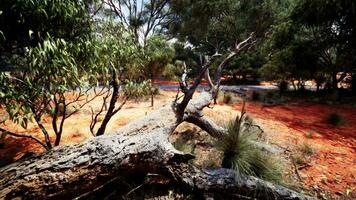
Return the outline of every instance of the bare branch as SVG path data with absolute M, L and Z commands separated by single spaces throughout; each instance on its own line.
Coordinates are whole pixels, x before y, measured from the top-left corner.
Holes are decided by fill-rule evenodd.
M 188 90 L 189 89 L 188 86 L 186 79 L 188 71 L 187 73 L 187 69 L 186 64 L 187 63 L 183 62 L 183 66 L 184 70 L 180 81 L 179 82 L 181 91 L 184 93 L 186 93 Z
M 25 138 L 29 138 L 34 140 L 47 150 L 49 150 L 49 147 L 38 138 L 34 136 L 30 135 L 25 135 L 19 134 L 6 130 L 2 128 L 0 128 L 0 131 L 3 133 L 5 133 L 9 135 L 14 137 Z
M 199 116 L 191 114 L 186 116 L 185 116 L 183 120 L 187 122 L 191 123 L 197 126 L 208 133 L 209 134 L 213 137 L 216 138 L 220 138 L 224 135 L 226 134 L 226 130 L 223 128 L 217 125 L 212 121 L 209 119 L 203 116 Z
M 209 69 L 206 70 L 205 78 L 209 85 L 210 89 L 216 88 L 215 87 L 215 86 L 212 81 L 210 76 Z

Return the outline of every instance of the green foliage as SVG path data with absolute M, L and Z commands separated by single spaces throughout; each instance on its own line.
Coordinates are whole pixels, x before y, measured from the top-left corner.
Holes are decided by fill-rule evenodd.
M 227 92 L 225 92 L 223 98 L 223 102 L 226 104 L 232 104 L 236 102 L 235 96 L 231 93 Z
M 355 71 L 356 61 L 353 55 L 355 51 L 356 37 L 355 21 L 356 15 L 355 9 L 356 5 L 354 1 L 348 0 L 340 2 L 335 0 L 328 0 L 324 1 L 320 0 L 300 0 L 298 1 L 287 1 L 285 9 L 280 12 L 278 19 L 281 23 L 277 23 L 272 26 L 271 35 L 267 43 L 266 48 L 271 52 L 268 62 L 260 69 L 260 73 L 264 78 L 272 80 L 302 80 L 314 79 L 317 83 L 319 87 L 324 83 L 335 90 L 339 81 L 336 76 L 337 72 L 347 72 L 351 73 Z
M 48 34 L 55 38 L 62 38 L 67 40 L 82 36 L 89 33 L 91 29 L 89 15 L 86 2 L 77 0 L 63 0 L 59 1 L 47 0 L 2 0 L 0 7 L 1 12 L 0 17 L 0 30 L 3 40 L 0 39 L 0 51 L 12 52 L 14 48 L 21 48 L 29 46 L 36 46 L 38 42 L 42 42 L 46 39 Z
M 343 124 L 344 124 L 344 119 L 340 114 L 333 112 L 334 113 L 330 113 L 327 117 L 327 119 L 326 119 L 328 123 L 334 126 L 339 126 Z
M 29 121 L 35 119 L 38 125 L 41 126 L 42 115 L 52 111 L 51 116 L 56 119 L 58 112 L 59 105 L 64 105 L 68 102 L 64 94 L 69 91 L 75 90 L 88 86 L 88 73 L 92 71 L 95 60 L 92 55 L 95 49 L 91 35 L 92 25 L 86 3 L 82 1 L 51 1 L 47 0 L 41 1 L 36 0 L 22 1 L 18 0 L 1 2 L 0 9 L 4 11 L 0 16 L 0 26 L 1 32 L 4 37 L 0 44 L 0 57 L 2 64 L 5 63 L 6 68 L 0 70 L 0 80 L 2 83 L 0 87 L 0 104 L 4 105 L 10 120 L 26 129 Z M 60 139 L 62 126 L 58 129 L 53 124 L 57 139 Z M 44 136 L 49 134 L 45 127 L 40 127 Z M 47 149 L 51 149 L 50 141 L 46 140 Z M 70 114 L 62 117 L 64 121 Z
M 150 80 L 148 81 L 144 81 L 140 83 L 133 82 L 131 81 L 129 82 L 125 85 L 123 90 L 125 95 L 131 99 L 139 100 L 151 94 L 151 85 Z
M 166 68 L 167 64 L 171 62 L 174 55 L 174 50 L 168 43 L 165 37 L 161 35 L 155 35 L 153 36 L 148 38 L 146 42 L 146 43 L 144 50 L 146 59 L 147 57 L 146 64 L 147 72 L 151 79 L 156 77 L 162 74 Z
M 231 104 L 233 99 L 233 97 L 231 93 L 224 93 L 224 97 L 223 102 L 226 104 Z
M 235 170 L 240 174 L 245 174 L 255 176 L 267 180 L 275 182 L 282 182 L 281 173 L 276 161 L 274 160 L 272 156 L 255 146 L 254 141 L 257 141 L 258 137 L 249 124 L 244 121 L 244 117 L 240 123 L 236 122 L 231 122 L 228 126 L 228 133 L 223 137 L 217 141 L 217 146 L 224 154 L 222 166 L 227 168 L 231 168 Z
M 125 75 L 126 78 L 130 80 L 138 80 L 140 76 L 144 71 L 144 52 L 136 42 L 133 35 L 125 30 L 122 25 L 118 24 L 114 19 L 109 18 L 104 20 L 98 20 L 95 24 L 95 31 L 98 35 L 95 37 L 94 50 L 94 56 L 87 56 L 95 58 L 95 67 L 90 74 L 92 82 L 99 82 L 107 86 L 111 80 L 111 76 L 112 70 L 116 70 L 117 73 Z
M 56 39 L 49 36 L 43 43 L 39 43 L 36 47 L 30 48 L 26 53 L 26 57 L 22 58 L 18 58 L 13 62 L 19 71 L 11 72 L 1 73 L 0 78 L 3 84 L 0 88 L 1 97 L 0 98 L 0 103 L 6 105 L 6 109 L 9 115 L 10 119 L 26 128 L 28 121 L 32 119 L 33 115 L 40 117 L 48 108 L 55 95 L 64 93 L 73 89 L 84 86 L 84 80 L 86 76 L 86 72 L 81 68 L 77 64 L 74 51 L 80 51 L 79 47 L 79 43 L 70 43 L 62 39 Z

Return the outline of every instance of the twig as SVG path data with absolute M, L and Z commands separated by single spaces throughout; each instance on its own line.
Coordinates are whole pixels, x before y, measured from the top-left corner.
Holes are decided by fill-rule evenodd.
M 14 137 L 25 138 L 29 138 L 34 140 L 41 145 L 47 150 L 49 150 L 49 148 L 38 138 L 34 136 L 30 135 L 23 135 L 11 132 L 2 128 L 0 128 L 0 131 L 7 134 L 12 136 Z
M 293 163 L 295 173 L 300 181 L 300 182 L 304 182 L 303 181 L 299 173 L 298 168 L 295 162 L 292 160 L 292 165 Z

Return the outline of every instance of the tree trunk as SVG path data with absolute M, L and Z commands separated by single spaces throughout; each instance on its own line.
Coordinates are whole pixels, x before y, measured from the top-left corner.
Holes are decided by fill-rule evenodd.
M 110 102 L 109 107 L 101 124 L 96 134 L 96 136 L 104 135 L 107 125 L 114 114 L 115 107 L 117 100 L 119 96 L 119 84 L 116 76 L 116 72 L 113 71 L 112 80 L 113 91 Z
M 205 130 L 213 137 L 218 138 L 227 132 L 202 115 L 202 110 L 209 105 L 216 95 L 220 86 L 220 77 L 225 64 L 233 57 L 254 43 L 252 33 L 249 38 L 237 44 L 235 50 L 228 55 L 218 67 L 215 79 L 216 85 L 212 85 L 210 92 L 202 92 L 198 98 L 192 99 L 194 93 L 209 66 L 211 60 L 205 63 L 194 83 L 191 87 L 187 87 L 184 80 L 180 85 L 185 97 L 178 103 L 178 96 L 171 106 L 166 106 L 144 117 L 121 128 L 114 135 L 105 135 L 94 138 L 84 143 L 57 147 L 42 155 L 25 159 L 4 167 L 0 169 L 0 199 L 10 199 L 14 198 L 27 199 L 67 199 L 77 197 L 83 199 L 98 191 L 108 189 L 107 185 L 111 185 L 116 179 L 125 179 L 132 175 L 146 178 L 153 176 L 161 177 L 157 182 L 163 182 L 163 176 L 176 186 L 190 193 L 198 195 L 200 199 L 204 197 L 222 199 L 242 198 L 247 196 L 262 199 L 270 198 L 275 199 L 311 199 L 311 198 L 274 184 L 252 177 L 238 177 L 234 171 L 226 169 L 206 170 L 197 168 L 188 163 L 194 156 L 177 151 L 168 140 L 169 136 L 181 122 L 186 121 L 193 123 Z M 120 188 L 108 188 L 112 190 L 120 190 Z M 106 196 L 98 196 L 103 199 Z M 143 181 L 142 185 L 147 182 Z
M 332 87 L 334 90 L 338 89 L 338 83 L 337 74 L 338 73 L 334 72 L 332 74 Z
M 251 177 L 246 177 L 238 180 L 235 173 L 231 170 L 224 169 L 210 170 L 202 170 L 186 163 L 194 156 L 177 151 L 168 140 L 169 134 L 173 132 L 178 124 L 174 107 L 166 106 L 139 120 L 129 124 L 120 129 L 113 135 L 107 135 L 94 138 L 84 143 L 57 147 L 42 155 L 25 159 L 4 167 L 0 169 L 0 199 L 9 199 L 19 197 L 26 199 L 67 199 L 76 197 L 99 188 L 117 177 L 124 177 L 130 174 L 142 174 L 146 176 L 150 174 L 156 174 L 165 177 L 178 186 L 198 195 L 212 195 L 218 198 L 229 198 L 240 195 L 256 196 L 268 194 L 279 199 L 309 199 L 307 197 L 280 186 Z M 209 97 L 209 93 L 204 93 L 198 98 L 193 100 L 187 107 L 187 113 L 192 113 L 205 106 Z
M 153 73 L 152 71 L 150 75 L 151 79 L 151 87 L 150 85 L 151 89 L 150 87 L 151 101 L 151 107 L 155 106 L 154 105 L 154 98 L 153 87 L 154 87 L 153 83 L 154 79 Z

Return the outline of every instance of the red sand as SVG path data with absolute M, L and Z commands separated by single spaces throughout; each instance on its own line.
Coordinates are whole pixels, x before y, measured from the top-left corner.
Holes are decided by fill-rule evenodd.
M 285 140 L 282 134 L 295 134 L 298 139 L 298 144 L 307 141 L 315 151 L 308 166 L 300 170 L 304 180 L 305 185 L 309 188 L 320 188 L 337 193 L 345 194 L 348 192 L 355 192 L 356 184 L 356 108 L 346 106 L 328 105 L 324 105 L 312 103 L 300 102 L 294 102 L 287 105 L 270 107 L 265 107 L 256 103 L 248 103 L 246 107 L 247 112 L 258 118 L 267 119 L 272 123 L 277 122 L 283 123 L 294 131 L 286 133 L 281 132 L 276 140 Z M 326 121 L 327 115 L 333 112 L 340 114 L 345 120 L 345 124 L 337 127 L 328 124 Z M 307 138 L 306 135 L 309 131 L 314 133 L 312 138 Z M 240 105 L 237 105 L 233 107 L 240 110 Z
M 286 131 L 282 131 L 274 136 L 274 140 L 289 146 L 297 145 L 285 139 L 292 134 L 298 138 L 298 144 L 304 141 L 308 141 L 316 151 L 311 158 L 310 165 L 300 170 L 305 185 L 309 188 L 317 187 L 328 191 L 339 192 L 345 194 L 346 190 L 355 191 L 356 185 L 356 123 L 356 108 L 341 106 L 313 104 L 315 103 L 295 102 L 287 105 L 271 107 L 264 107 L 260 104 L 254 103 L 248 103 L 246 109 L 248 113 L 257 118 L 264 119 L 269 127 L 273 127 L 279 130 L 282 123 L 290 128 Z M 39 152 L 43 151 L 43 148 L 32 140 L 7 137 L 4 139 L 0 139 L 0 142 L 5 142 L 5 148 L 0 150 L 0 160 L 18 160 L 26 151 Z M 83 116 L 73 116 L 73 120 L 69 121 L 67 127 L 72 127 L 70 132 L 62 139 L 61 144 L 78 143 L 92 136 L 83 127 L 88 125 L 88 120 L 83 112 Z M 131 112 L 122 112 L 123 116 L 119 116 L 112 124 L 112 128 L 117 128 L 153 110 L 148 105 L 149 103 L 142 102 L 138 104 L 131 103 L 123 109 Z M 345 124 L 338 127 L 329 126 L 325 121 L 326 116 L 332 112 L 337 112 L 343 116 L 346 120 Z M 27 133 L 36 135 L 42 138 L 40 130 L 34 125 L 26 131 L 13 125 L 12 123 L 8 123 L 3 127 L 22 134 Z M 156 102 L 162 102 L 159 106 L 175 97 L 175 92 L 162 92 Z M 310 131 L 316 132 L 312 138 L 307 138 L 306 133 Z M 165 81 L 164 84 L 179 84 L 173 81 L 169 82 Z M 234 108 L 240 110 L 240 105 L 234 106 Z M 49 126 L 51 122 L 46 120 L 46 124 Z M 157 83 L 163 83 L 161 80 Z

